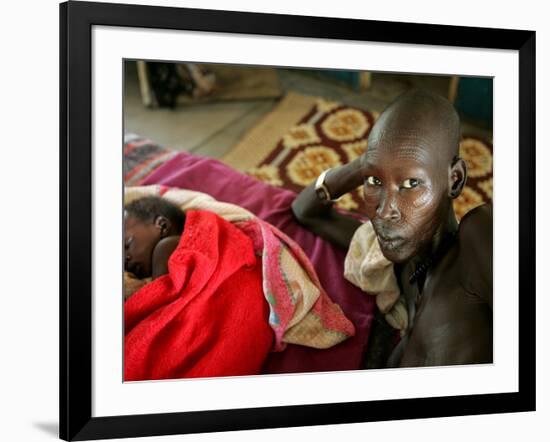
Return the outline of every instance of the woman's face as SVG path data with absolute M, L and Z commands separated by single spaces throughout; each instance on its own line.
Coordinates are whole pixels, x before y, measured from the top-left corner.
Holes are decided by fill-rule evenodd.
M 432 243 L 435 235 L 447 216 L 449 204 L 448 193 L 448 168 L 441 162 L 436 153 L 437 146 L 434 141 L 411 134 L 398 134 L 387 139 L 378 141 L 366 151 L 362 159 L 364 175 L 364 196 L 367 215 L 373 224 L 382 252 L 387 259 L 396 263 L 402 263 L 419 254 Z
M 154 248 L 161 238 L 161 229 L 153 222 L 147 223 L 125 213 L 125 219 L 124 230 L 125 236 L 124 240 L 125 252 L 125 270 L 132 273 L 140 279 L 151 276 L 152 272 L 152 257 Z

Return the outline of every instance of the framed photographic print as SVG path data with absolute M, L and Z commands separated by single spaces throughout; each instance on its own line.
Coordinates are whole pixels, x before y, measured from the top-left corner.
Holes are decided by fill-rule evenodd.
M 60 435 L 65 441 L 313 425 L 535 410 L 535 301 L 534 294 L 535 234 L 535 32 L 527 31 L 67 1 L 60 6 L 60 116 L 61 152 Z

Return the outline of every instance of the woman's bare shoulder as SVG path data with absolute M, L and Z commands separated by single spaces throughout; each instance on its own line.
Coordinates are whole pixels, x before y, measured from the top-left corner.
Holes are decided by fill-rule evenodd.
M 493 216 L 492 211 L 492 204 L 488 203 L 474 208 L 467 212 L 462 219 L 459 226 L 459 230 L 462 235 L 468 235 L 480 230 L 480 229 L 484 229 L 485 231 L 492 230 L 492 220 Z
M 465 288 L 482 298 L 492 305 L 493 239 L 493 227 L 492 204 L 485 204 L 473 209 L 464 216 L 460 222 L 458 235 L 463 284 Z

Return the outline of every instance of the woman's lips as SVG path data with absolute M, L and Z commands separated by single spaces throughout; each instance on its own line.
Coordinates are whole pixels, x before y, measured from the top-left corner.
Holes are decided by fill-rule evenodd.
M 380 243 L 380 245 L 384 248 L 395 248 L 400 245 L 403 241 L 403 238 L 398 236 L 386 236 L 378 235 L 378 239 Z

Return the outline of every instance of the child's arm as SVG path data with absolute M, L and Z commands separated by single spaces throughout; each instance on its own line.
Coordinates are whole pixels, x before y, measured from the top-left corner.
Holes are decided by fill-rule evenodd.
M 155 247 L 153 251 L 152 266 L 152 278 L 155 279 L 163 275 L 168 273 L 168 260 L 171 255 L 177 247 L 180 240 L 180 236 L 170 236 L 160 240 Z

